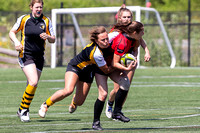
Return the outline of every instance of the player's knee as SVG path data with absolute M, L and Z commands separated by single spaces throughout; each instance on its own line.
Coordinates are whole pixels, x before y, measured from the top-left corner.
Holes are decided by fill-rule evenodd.
M 128 91 L 130 87 L 130 82 L 128 78 L 129 77 L 124 77 L 119 80 L 119 85 L 122 90 L 124 90 Z
M 99 95 L 98 99 L 102 101 L 105 101 L 107 97 L 108 92 L 107 94 L 107 92 L 103 92 L 100 94 Z
M 72 94 L 73 93 L 73 89 L 64 88 L 62 91 L 62 95 L 65 97 L 66 97 Z
M 36 87 L 37 87 L 38 81 L 37 80 L 33 80 L 28 82 L 29 84 L 30 85 Z

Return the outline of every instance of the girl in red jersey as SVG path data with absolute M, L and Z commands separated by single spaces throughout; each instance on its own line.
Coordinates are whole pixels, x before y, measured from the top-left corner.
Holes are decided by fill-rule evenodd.
M 133 17 L 133 15 L 131 11 L 123 4 L 119 10 L 117 14 L 118 18 L 117 16 L 117 23 L 121 25 L 126 25 L 132 21 Z M 115 97 L 116 94 L 119 88 L 118 84 L 116 83 L 114 83 L 114 89 L 110 91 L 109 98 L 107 103 L 105 112 L 107 117 L 110 118 L 112 117 L 112 107 L 114 103 Z M 145 51 L 144 60 L 146 62 L 150 61 L 151 57 L 149 51 L 145 42 L 141 37 L 140 42 L 141 47 L 145 50 L 143 51 Z M 115 37 L 119 35 L 120 32 L 117 31 L 112 28 L 109 34 L 109 42 L 111 43 Z M 135 76 L 134 75 L 134 71 L 136 70 L 134 70 L 131 77 Z
M 112 66 L 117 70 L 112 73 L 114 73 L 117 71 L 119 71 L 126 75 L 127 75 L 127 79 L 123 79 L 119 82 L 117 83 L 118 85 L 118 89 L 115 98 L 115 105 L 113 113 L 111 117 L 115 119 L 119 120 L 123 122 L 128 122 L 131 120 L 130 119 L 124 116 L 121 110 L 122 110 L 122 106 L 124 101 L 126 97 L 132 80 L 133 74 L 135 70 L 137 61 L 133 64 L 131 64 L 127 67 L 123 66 L 120 62 L 121 56 L 126 53 L 132 53 L 135 57 L 137 59 L 138 49 L 138 48 L 140 44 L 140 40 L 144 34 L 144 28 L 142 23 L 135 21 L 133 21 L 133 22 L 127 25 L 123 26 L 119 24 L 114 25 L 114 30 L 119 32 L 119 33 L 111 43 L 111 50 L 112 48 L 114 55 L 113 53 Z M 94 110 L 93 130 L 94 129 L 101 129 L 101 126 L 99 125 L 100 121 L 100 116 L 108 93 L 107 78 L 109 77 L 112 79 L 111 75 L 107 75 L 99 71 L 96 71 L 95 76 L 97 84 L 99 90 L 99 94 L 98 98 L 95 103 Z

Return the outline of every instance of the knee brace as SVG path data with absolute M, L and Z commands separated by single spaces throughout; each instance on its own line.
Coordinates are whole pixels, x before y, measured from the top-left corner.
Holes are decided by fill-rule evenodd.
M 122 77 L 119 81 L 118 83 L 121 89 L 127 91 L 129 90 L 130 86 L 130 82 L 128 78 L 129 77 Z

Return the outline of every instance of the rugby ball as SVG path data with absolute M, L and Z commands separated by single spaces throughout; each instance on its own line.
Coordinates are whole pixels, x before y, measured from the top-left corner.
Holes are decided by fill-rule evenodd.
M 121 58 L 121 63 L 122 65 L 127 67 L 131 62 L 136 60 L 134 56 L 132 54 L 128 53 L 124 54 Z

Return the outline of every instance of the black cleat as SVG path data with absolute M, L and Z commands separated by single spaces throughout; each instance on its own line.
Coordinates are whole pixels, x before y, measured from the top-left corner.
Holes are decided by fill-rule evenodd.
M 97 121 L 93 123 L 92 128 L 95 130 L 103 130 L 103 129 L 100 124 L 100 121 Z
M 130 120 L 130 119 L 124 116 L 122 112 L 117 113 L 116 114 L 114 113 L 112 114 L 112 118 L 115 120 L 118 120 L 124 122 L 129 122 Z

